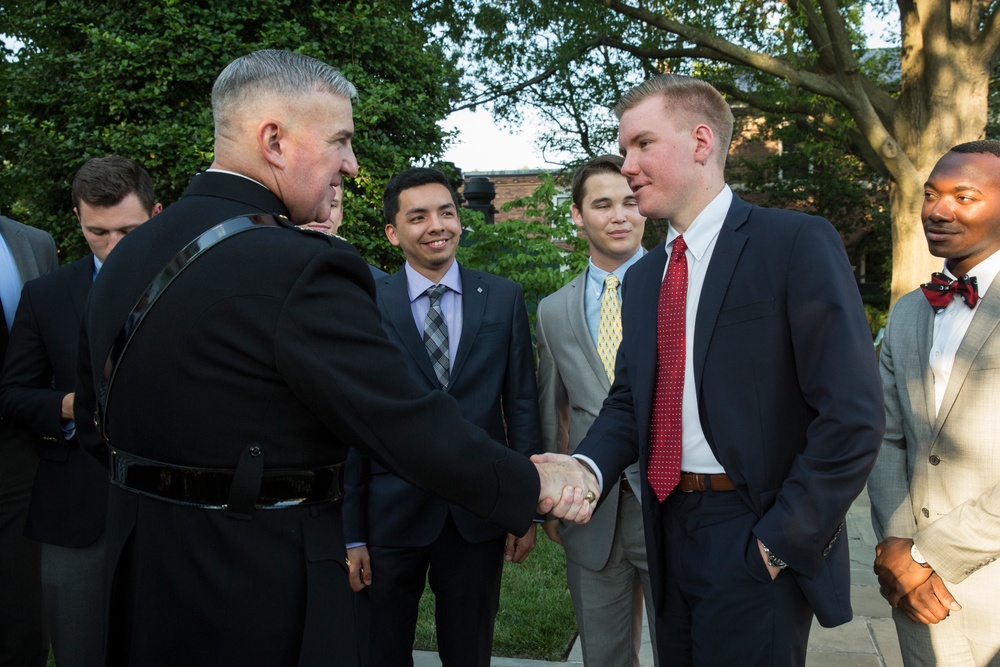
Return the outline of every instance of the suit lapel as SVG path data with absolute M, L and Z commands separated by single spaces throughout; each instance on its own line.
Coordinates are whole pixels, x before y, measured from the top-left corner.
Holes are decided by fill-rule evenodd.
M 489 291 L 489 285 L 478 275 L 473 273 L 459 265 L 460 276 L 462 283 L 462 304 L 463 318 L 462 329 L 454 364 L 451 370 L 449 385 L 453 385 L 470 353 L 472 344 L 475 340 L 482 322 Z M 455 344 L 450 339 L 449 344 Z
M 657 314 L 659 294 L 667 258 L 664 244 L 660 244 L 650 251 L 651 257 L 645 257 L 631 269 L 623 290 L 623 335 L 631 340 L 628 350 L 634 350 L 628 365 L 629 380 L 633 387 L 633 396 L 645 398 L 634 403 L 640 438 L 640 451 L 647 447 L 655 384 L 657 349 Z
M 914 387 L 919 387 L 923 392 L 922 401 L 926 417 L 925 424 L 932 426 L 935 420 L 935 394 L 933 373 L 928 362 L 933 337 L 934 311 L 922 298 L 917 305 L 913 329 L 916 333 L 916 353 L 896 363 L 915 363 L 916 373 L 920 374 L 920 383 L 914 383 Z M 913 402 L 919 404 L 918 400 Z
M 696 320 L 693 359 L 696 388 L 700 388 L 708 350 L 714 329 L 733 274 L 746 241 L 746 235 L 737 230 L 748 220 L 752 207 L 735 195 L 716 242 L 702 288 Z
M 571 290 L 565 301 L 565 316 L 578 347 L 583 353 L 592 370 L 606 392 L 611 387 L 606 373 L 595 346 L 586 321 L 585 300 L 587 281 L 587 271 L 584 271 L 570 282 Z
M 422 339 L 422 332 L 418 330 L 414 320 L 408 294 L 406 275 L 404 268 L 385 278 L 384 283 L 379 291 L 387 318 L 408 353 L 414 360 L 432 386 L 438 387 L 439 384 Z
M 1000 291 L 992 288 L 978 304 L 969 328 L 958 349 L 940 409 L 937 414 L 932 433 L 932 442 L 936 439 L 964 384 L 973 363 L 986 341 L 994 334 L 1000 324 Z
M 21 278 L 22 284 L 38 276 L 40 272 L 32 247 L 22 229 L 18 229 L 9 234 L 5 228 L 4 237 L 13 257 Z

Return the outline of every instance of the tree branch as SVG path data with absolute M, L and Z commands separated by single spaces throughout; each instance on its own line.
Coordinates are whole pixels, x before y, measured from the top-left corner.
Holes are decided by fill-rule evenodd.
M 798 86 L 843 103 L 849 101 L 847 91 L 834 79 L 796 68 L 792 66 L 784 60 L 739 46 L 704 29 L 687 25 L 662 15 L 656 14 L 644 8 L 631 6 L 620 0 L 599 0 L 613 11 L 663 31 L 676 34 L 703 47 L 710 49 L 731 59 L 736 62 L 786 80 Z
M 539 74 L 510 88 L 498 91 L 489 95 L 466 102 L 452 108 L 452 112 L 468 109 L 473 109 L 479 105 L 494 101 L 502 97 L 507 97 L 544 81 L 555 75 L 561 69 L 600 45 L 600 39 L 595 37 L 582 43 L 565 59 L 561 58 L 554 64 Z

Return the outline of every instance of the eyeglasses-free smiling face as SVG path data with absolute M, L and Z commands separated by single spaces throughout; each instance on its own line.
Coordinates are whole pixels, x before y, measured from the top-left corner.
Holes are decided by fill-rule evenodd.
M 420 273 L 436 283 L 443 277 L 453 262 L 462 231 L 459 215 L 452 196 L 447 187 L 438 183 L 430 183 L 402 190 L 399 194 L 399 210 L 395 217 L 395 225 L 386 225 L 385 232 L 390 242 L 402 249 L 409 264 Z
M 932 255 L 947 259 L 948 268 L 957 276 L 962 276 L 982 261 L 1000 249 L 1000 158 L 990 153 L 963 153 L 949 152 L 938 161 L 925 184 L 921 216 L 928 247 Z
M 639 213 L 637 201 L 624 176 L 609 172 L 601 172 L 590 175 L 585 181 L 581 207 L 572 206 L 573 220 L 583 231 L 590 242 L 591 258 L 596 266 L 606 271 L 612 271 L 635 254 L 641 241 L 646 219 Z

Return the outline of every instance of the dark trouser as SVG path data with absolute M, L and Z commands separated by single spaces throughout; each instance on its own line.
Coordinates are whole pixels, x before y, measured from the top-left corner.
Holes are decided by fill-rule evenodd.
M 37 450 L 27 434 L 10 426 L 9 422 L 0 421 L 0 666 L 23 667 L 44 666 L 48 656 L 48 643 L 42 620 L 42 601 L 40 571 L 40 544 L 27 538 L 23 535 L 32 486 L 38 462 Z
M 757 665 L 804 665 L 812 612 L 794 578 L 787 572 L 782 572 L 772 582 L 751 530 L 758 520 L 735 491 L 691 493 L 675 492 L 665 501 L 662 514 L 666 595 L 665 609 L 657 610 L 656 634 L 660 660 L 666 665 Z
M 105 540 L 103 535 L 95 544 L 81 548 L 71 548 L 48 544 L 42 544 L 42 585 L 45 620 L 55 659 L 59 667 L 89 667 L 104 664 L 105 620 L 104 588 L 105 568 Z
M 439 654 L 443 667 L 488 667 L 492 650 L 493 627 L 498 608 L 504 538 L 481 543 L 470 543 L 464 540 L 449 516 L 441 535 L 430 546 L 418 548 L 389 548 L 369 545 L 373 582 L 368 590 L 371 624 L 369 648 L 369 663 L 374 666 L 412 666 L 412 651 L 420 597 L 428 579 L 436 601 L 436 630 Z

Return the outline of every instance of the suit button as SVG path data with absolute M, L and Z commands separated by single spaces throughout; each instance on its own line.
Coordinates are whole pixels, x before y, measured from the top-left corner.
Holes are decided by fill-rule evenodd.
M 936 466 L 940 463 L 940 458 L 936 455 L 930 455 L 929 460 L 930 464 Z
M 926 508 L 922 508 L 921 513 L 922 511 L 922 515 L 926 518 L 929 518 L 929 510 Z
M 256 445 L 252 445 L 249 450 L 252 457 L 256 457 L 260 456 L 262 452 L 261 446 Z

